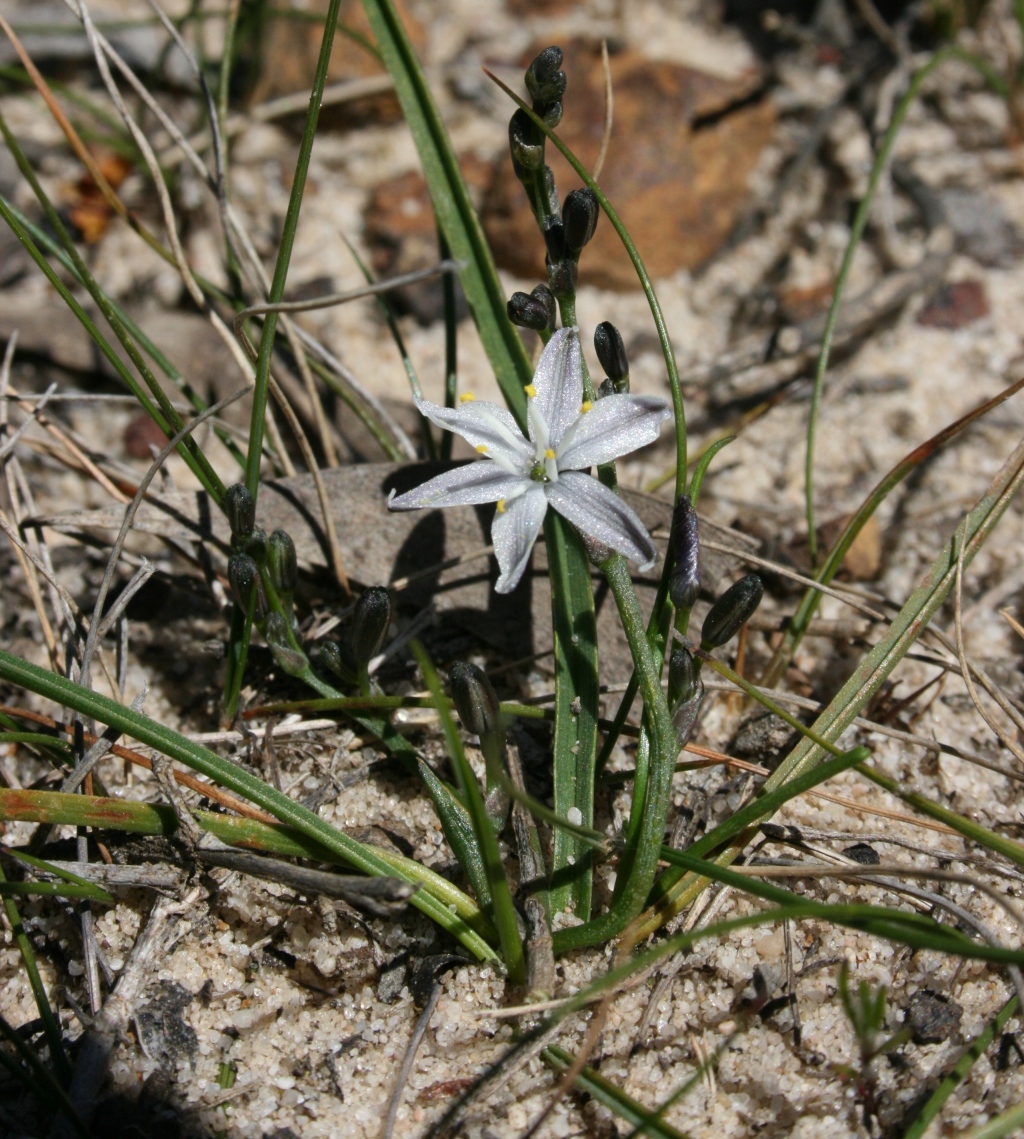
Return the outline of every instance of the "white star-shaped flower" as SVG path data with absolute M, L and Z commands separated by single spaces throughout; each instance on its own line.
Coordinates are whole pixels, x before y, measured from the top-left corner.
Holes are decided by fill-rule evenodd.
M 491 537 L 501 572 L 495 587 L 498 593 L 510 593 L 520 581 L 549 505 L 577 528 L 583 535 L 623 555 L 648 570 L 658 554 L 639 517 L 614 493 L 584 471 L 620 457 L 654 441 L 670 411 L 664 399 L 626 394 L 611 394 L 593 403 L 584 399 L 581 352 L 577 327 L 556 330 L 543 352 L 531 385 L 527 385 L 529 439 L 525 438 L 508 409 L 463 394 L 458 408 L 445 408 L 423 400 L 414 401 L 421 413 L 438 426 L 461 435 L 489 461 L 470 463 L 441 474 L 406 494 L 389 497 L 389 509 L 406 510 L 497 502 Z

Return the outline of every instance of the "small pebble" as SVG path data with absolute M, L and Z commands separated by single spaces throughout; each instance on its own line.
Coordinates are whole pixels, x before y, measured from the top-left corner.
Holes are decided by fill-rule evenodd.
M 918 1044 L 940 1043 L 945 1041 L 958 1032 L 963 1014 L 962 1008 L 957 1002 L 926 989 L 922 989 L 912 995 L 906 1009 L 906 1022 L 912 1030 L 914 1042 Z

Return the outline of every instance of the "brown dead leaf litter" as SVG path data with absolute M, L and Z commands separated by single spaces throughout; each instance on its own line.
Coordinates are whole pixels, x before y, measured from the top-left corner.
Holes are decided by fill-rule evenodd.
M 517 82 L 522 63 L 547 42 L 565 44 L 570 63 L 565 128 L 589 162 L 601 139 L 599 37 L 609 38 L 617 109 L 605 184 L 651 266 L 685 378 L 693 448 L 746 418 L 742 432 L 711 468 L 701 509 L 742 547 L 801 570 L 807 563 L 802 494 L 809 361 L 869 167 L 872 140 L 907 74 L 861 23 L 857 4 L 786 5 L 768 22 L 753 4 L 410 0 L 402 7 L 501 262 L 507 292 L 534 286 L 540 252 L 504 154 L 508 106 L 480 75 L 481 63 Z M 377 1137 L 415 1021 L 418 960 L 449 949 L 425 919 L 365 920 L 343 905 L 215 869 L 167 923 L 115 1045 L 99 1117 L 108 1134 Z M 719 1064 L 667 1113 L 670 1124 L 691 1136 L 896 1136 L 919 1095 L 932 1088 L 1011 994 L 1006 974 L 808 922 L 788 931 L 760 927 L 700 946 L 613 1002 L 595 1060 L 602 1076 L 653 1108 L 720 1048 Z M 1019 376 L 1024 320 L 1024 176 L 1008 109 L 963 64 L 946 64 L 910 112 L 849 284 L 851 320 L 828 378 L 817 442 L 817 503 L 827 533 L 903 455 Z M 420 266 L 435 258 L 432 219 L 393 95 L 372 83 L 369 95 L 331 108 L 316 146 L 290 275 L 289 297 L 349 288 L 360 281 L 346 238 L 383 274 Z M 36 96 L 6 85 L 0 107 L 55 198 L 80 222 L 96 278 L 144 325 L 202 391 L 223 396 L 241 382 L 231 358 L 184 298 L 179 279 L 118 221 L 99 218 L 79 168 Z M 323 819 L 449 872 L 456 869 L 428 800 L 345 724 L 279 734 L 270 753 L 259 721 L 252 737 L 213 744 L 279 777 L 288 794 L 318 803 Z M 186 733 L 215 731 L 225 623 L 198 570 L 150 532 L 131 543 L 122 584 L 144 553 L 158 570 L 130 610 L 122 695 L 129 701 L 147 685 L 146 713 Z M 868 596 L 902 601 L 1021 436 L 1020 396 L 972 427 L 890 495 L 846 571 Z M 515 1023 L 496 1014 L 520 998 L 491 968 L 456 964 L 441 976 L 442 993 L 405 1089 L 395 1134 L 419 1136 L 514 1039 Z M 268 28 L 259 78 L 232 140 L 232 195 L 263 259 L 272 264 L 297 144 L 296 117 L 256 112 L 308 85 L 318 31 L 280 20 Z M 850 774 L 827 787 L 841 802 L 803 797 L 776 820 L 800 827 L 815 858 L 867 842 L 883 861 L 969 872 L 1012 900 L 1021 896 L 1020 876 L 971 861 L 961 839 L 918 824 L 897 803 Z M 0 337 L 20 336 L 10 384 L 19 393 L 117 391 L 78 327 L 5 231 L 0 237 Z M 1023 516 L 1014 504 L 964 580 L 966 652 L 1019 701 L 1022 641 L 1000 612 L 1021 619 Z M 868 743 L 880 768 L 906 785 L 1009 836 L 1020 836 L 1020 782 L 946 754 L 858 729 L 845 738 Z M 915 656 L 867 715 L 1019 770 L 974 709 L 959 677 Z M 583 329 L 609 318 L 624 332 L 636 388 L 665 395 L 667 381 L 647 310 L 603 221 L 587 255 L 578 307 Z M 370 301 L 300 318 L 410 430 L 408 391 L 398 356 Z M 840 1075 L 856 1048 L 835 989 L 841 959 L 863 980 L 890 988 L 890 1028 L 911 1019 L 915 1041 L 874 1067 L 876 1117 L 864 1123 L 864 1089 Z M 784 684 L 793 695 L 827 701 L 880 633 L 826 597 L 818 631 L 800 650 Z M 77 438 L 119 487 L 142 475 L 147 445 L 128 403 L 51 402 L 45 415 Z M 423 634 L 440 665 L 468 656 L 493 670 L 511 662 L 522 611 L 481 624 L 489 594 L 475 582 Z M 420 569 L 458 533 L 396 537 L 367 494 L 336 506 L 345 545 L 364 553 L 368 585 Z M 40 518 L 110 509 L 110 494 L 70 464 L 66 449 L 35 424 L 16 447 Z M 82 1032 L 70 1002 L 86 1005 L 79 926 L 72 909 L 36 901 L 21 907 L 69 1037 Z M 1007 1044 L 980 1057 L 927 1136 L 956 1134 L 1024 1098 L 1020 1052 Z M 519 1136 L 547 1103 L 557 1078 L 533 1057 L 472 1106 L 463 1135 Z M 44 529 L 57 578 L 88 613 L 105 563 L 106 530 Z M 745 721 L 735 697 L 709 698 L 696 740 L 762 764 L 776 759 L 786 735 Z M 444 353 L 438 289 L 403 294 L 402 332 L 429 399 L 442 391 Z M 223 283 L 215 206 L 184 165 L 173 189 L 192 268 Z M 96 916 L 96 936 L 112 976 L 124 970 L 158 895 L 134 888 Z M 710 826 L 739 804 L 748 784 L 712 768 L 676 777 L 676 816 Z M 44 664 L 47 655 L 19 565 L 5 541 L 1 603 L 5 647 Z M 68 28 L 24 39 L 48 75 L 101 99 L 83 37 Z M 130 39 L 138 67 L 161 67 L 160 97 L 192 133 L 202 114 L 172 53 L 161 63 L 161 38 L 151 24 Z M 782 575 L 769 575 L 769 598 L 746 642 L 744 671 L 754 676 L 799 595 Z M 542 1136 L 613 1135 L 629 1129 L 593 1100 L 572 1094 L 548 1118 Z M 1007 946 L 1022 940 L 1007 911 L 967 883 L 918 883 L 967 910 Z M 1008 0 L 993 0 L 967 42 L 1002 66 L 1019 47 Z M 37 1015 L 9 928 L 0 959 L 0 1012 L 16 1026 Z M 498 392 L 468 321 L 460 324 L 459 387 L 493 399 Z M 572 995 L 610 965 L 610 948 L 560 959 L 555 997 Z M 318 629 L 344 613 L 310 551 L 304 605 Z M 541 730 L 519 726 L 514 735 L 534 792 L 544 796 L 548 741 Z M 883 886 L 826 879 L 801 885 L 812 898 L 893 902 Z M 97 770 L 103 786 L 131 798 L 158 800 L 156 783 L 112 760 Z M 552 688 L 543 659 L 499 673 L 503 693 L 520 699 Z M 382 459 L 345 409 L 337 410 L 338 451 L 345 463 Z M 295 692 L 257 649 L 251 658 L 247 702 Z M 671 462 L 665 441 L 620 472 L 624 486 L 642 490 Z M 0 1131 L 35 1135 L 43 1125 L 12 1091 L 0 1101 Z M 20 749 L 3 745 L 0 778 L 27 787 L 47 774 Z M 0 10 L 17 24 L 66 21 L 62 4 L 3 1 Z M 159 229 L 157 206 L 137 168 L 120 185 L 128 206 Z M 175 861 L 174 848 L 110 839 L 116 862 Z M 403 651 L 380 674 L 388 691 L 419 692 L 421 680 Z M 429 716 L 396 717 L 430 761 L 443 749 Z M 331 82 L 378 75 L 347 42 L 339 50 Z M 0 150 L 0 190 L 35 217 L 30 192 Z M 118 696 L 115 645 L 108 640 L 95 685 Z M 146 16 L 144 3 L 102 0 L 96 18 Z M 192 493 L 187 471 L 173 459 L 159 493 Z M 622 795 L 600 806 L 601 826 L 620 827 L 628 800 Z M 210 435 L 202 441 L 225 480 L 235 477 L 230 457 Z M 721 918 L 747 913 L 749 902 L 724 893 L 713 910 Z M 396 634 L 423 611 L 423 592 L 400 605 Z M 58 828 L 46 855 L 74 859 L 72 835 Z M 569 1020 L 560 1040 L 571 1051 L 586 1032 L 586 1017 Z M 219 20 L 206 21 L 204 51 L 218 55 Z M 4 841 L 25 844 L 32 828 L 9 824 Z M 717 568 L 716 581 L 737 576 L 736 557 Z M 793 849 L 772 841 L 760 854 L 792 857 Z M 238 1073 L 230 1090 L 217 1083 L 224 1064 Z M 952 631 L 950 605 L 936 623 Z M 632 766 L 627 746 L 611 762 Z

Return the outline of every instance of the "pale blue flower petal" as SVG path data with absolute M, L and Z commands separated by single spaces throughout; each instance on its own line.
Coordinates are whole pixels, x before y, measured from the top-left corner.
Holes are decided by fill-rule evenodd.
M 556 452 L 559 470 L 578 470 L 609 462 L 651 443 L 657 439 L 663 422 L 671 413 L 666 401 L 658 397 L 619 394 L 606 396 L 595 402 L 585 414 L 581 414 L 565 433 Z
M 460 435 L 489 458 L 493 459 L 508 472 L 528 475 L 534 461 L 534 450 L 523 436 L 510 412 L 493 403 L 468 399 L 455 408 L 446 408 L 418 398 L 415 403 L 421 413 L 440 427 Z
M 491 503 L 522 493 L 524 481 L 530 486 L 536 485 L 518 475 L 510 474 L 495 462 L 479 461 L 462 465 L 440 474 L 401 496 L 392 491 L 388 502 L 389 510 L 405 510 Z
M 542 352 L 532 383 L 537 394 L 530 401 L 540 413 L 547 428 L 548 440 L 542 444 L 557 449 L 559 442 L 569 426 L 579 414 L 583 399 L 582 358 L 577 327 L 557 329 Z M 530 422 L 530 438 L 536 443 L 535 426 Z
M 507 501 L 503 511 L 496 512 L 491 531 L 492 541 L 501 572 L 495 587 L 497 593 L 508 593 L 515 589 L 528 565 L 532 549 L 543 522 L 548 503 L 542 484 L 535 483 L 513 500 Z
M 545 485 L 548 504 L 585 535 L 636 562 L 642 570 L 650 569 L 656 560 L 657 551 L 642 522 L 632 509 L 615 494 L 591 476 L 573 471 L 566 471 L 560 475 L 559 482 Z

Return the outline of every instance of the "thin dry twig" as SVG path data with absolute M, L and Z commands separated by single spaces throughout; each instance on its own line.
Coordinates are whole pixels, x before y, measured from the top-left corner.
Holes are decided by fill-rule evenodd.
M 955 612 L 954 621 L 957 654 L 960 662 L 961 674 L 971 699 L 982 718 L 1000 741 L 1014 756 L 1019 762 L 1024 762 L 1024 750 L 1007 733 L 989 713 L 982 703 L 971 675 L 972 670 L 968 662 L 964 644 L 962 620 L 962 579 L 966 549 L 966 519 L 957 558 L 954 597 Z M 1019 718 L 997 691 L 989 692 L 1017 725 Z
M 405 1090 L 418 1051 L 426 1034 L 429 1023 L 437 1006 L 443 988 L 439 981 L 434 981 L 428 1000 L 417 1021 L 409 1041 L 389 1104 L 381 1134 L 381 1139 L 391 1139 Z
M 610 144 L 613 125 L 614 111 L 614 102 L 613 87 L 607 43 L 607 39 L 602 39 L 602 63 L 604 82 L 605 106 L 605 113 L 601 145 L 592 172 L 592 176 L 595 182 L 599 180 L 607 155 Z

